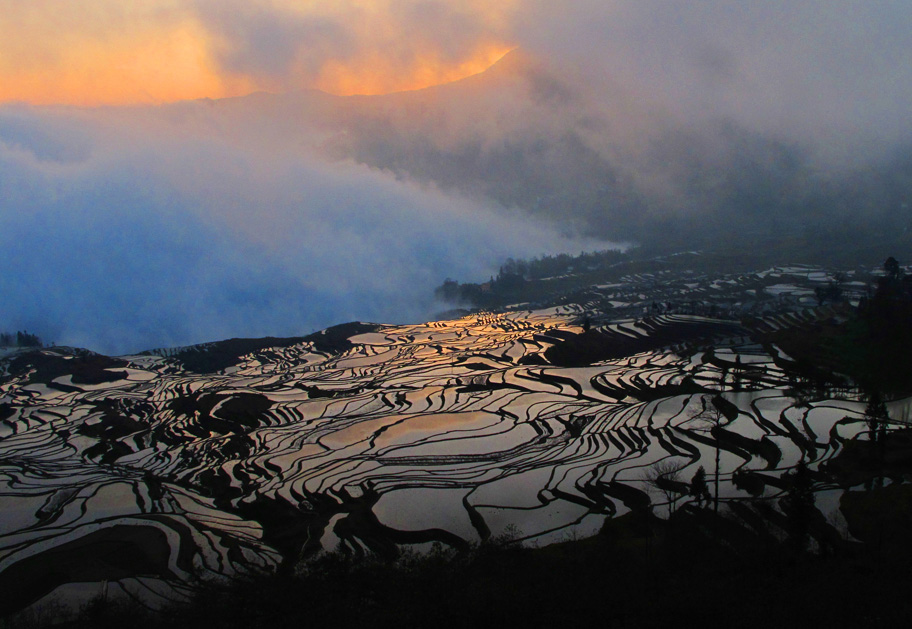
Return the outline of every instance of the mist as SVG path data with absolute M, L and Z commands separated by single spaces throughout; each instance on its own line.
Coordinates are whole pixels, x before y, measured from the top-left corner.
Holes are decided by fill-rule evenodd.
M 550 66 L 553 75 L 603 101 L 629 97 L 642 110 L 662 113 L 680 124 L 699 125 L 724 119 L 751 132 L 797 142 L 829 161 L 866 158 L 888 144 L 909 139 L 908 104 L 912 98 L 912 8 L 901 0 L 802 0 L 669 2 L 665 0 L 580 0 L 559 4 L 542 0 L 520 0 L 498 3 L 405 0 L 393 3 L 347 0 L 324 6 L 285 3 L 232 3 L 196 0 L 189 5 L 202 26 L 218 42 L 215 61 L 223 73 L 282 91 L 313 87 L 334 91 L 325 70 L 355 72 L 354 64 L 365 63 L 374 74 L 409 76 L 428 60 L 443 66 L 457 64 L 485 46 L 507 49 L 517 47 Z M 401 81 L 392 80 L 388 91 L 403 89 Z
M 799 142 L 832 160 L 867 158 L 898 142 L 908 141 L 912 127 L 907 113 L 912 91 L 912 7 L 900 0 L 774 0 L 750 3 L 733 0 L 675 3 L 658 0 L 601 2 L 577 1 L 569 11 L 535 0 L 517 19 L 516 31 L 526 48 L 586 77 L 589 86 L 630 85 L 640 100 L 692 125 L 725 118 L 756 133 Z
M 354 163 L 328 163 L 306 153 L 274 155 L 212 135 L 131 119 L 129 125 L 102 110 L 52 110 L 21 107 L 0 108 L 0 256 L 3 329 L 26 329 L 50 341 L 116 354 L 239 336 L 297 335 L 349 320 L 396 322 L 424 320 L 434 314 L 433 288 L 449 276 L 488 277 L 506 257 L 591 248 L 592 241 L 570 241 L 549 227 L 492 205 L 487 206 L 425 186 L 399 181 L 389 174 Z

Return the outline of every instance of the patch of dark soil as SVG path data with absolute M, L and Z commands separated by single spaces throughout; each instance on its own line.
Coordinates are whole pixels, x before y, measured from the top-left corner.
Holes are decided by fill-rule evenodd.
M 104 464 L 109 464 L 114 463 L 118 459 L 133 453 L 132 449 L 124 443 L 120 441 L 102 441 L 88 448 L 84 451 L 84 455 L 87 459 L 97 461 Z
M 240 392 L 227 394 L 217 393 L 209 393 L 195 394 L 178 397 L 169 402 L 170 409 L 177 415 L 195 419 L 195 424 L 199 427 L 198 436 L 204 437 L 214 432 L 220 434 L 247 433 L 263 424 L 263 416 L 273 404 L 268 397 L 255 393 Z M 188 430 L 193 431 L 191 426 Z
M 355 346 L 348 340 L 354 336 L 373 332 L 382 327 L 376 324 L 357 322 L 350 322 L 331 327 L 303 338 L 307 341 L 312 342 L 318 351 L 331 354 L 337 354 L 350 349 Z
M 12 375 L 21 375 L 34 368 L 35 372 L 31 377 L 32 382 L 42 383 L 57 389 L 67 391 L 78 391 L 78 389 L 64 385 L 53 383 L 54 379 L 67 375 L 72 375 L 71 381 L 75 384 L 95 385 L 124 379 L 127 375 L 125 371 L 108 371 L 112 369 L 126 367 L 127 363 L 124 361 L 83 350 L 74 354 L 64 353 L 56 350 L 42 349 L 18 355 L 10 363 L 9 370 Z
M 282 571 L 287 574 L 291 573 L 300 558 L 314 553 L 321 549 L 320 540 L 329 521 L 338 508 L 338 503 L 324 496 L 315 494 L 301 497 L 300 503 L 295 505 L 279 498 L 270 498 L 259 494 L 253 502 L 241 502 L 235 510 L 244 518 L 256 521 L 263 527 L 264 540 L 278 550 L 283 558 Z
M 221 467 L 211 467 L 198 474 L 195 480 L 198 487 L 204 494 L 213 499 L 217 506 L 224 509 L 230 509 L 232 499 L 239 498 L 244 494 L 243 487 L 237 487 L 233 485 L 231 476 Z M 225 446 L 229 451 L 224 453 L 226 458 L 231 458 L 239 452 L 245 454 L 243 442 L 234 444 L 229 440 L 220 440 L 218 446 Z M 223 452 L 221 447 L 218 452 Z
M 98 421 L 82 423 L 76 430 L 81 434 L 95 438 L 107 440 L 114 440 L 131 435 L 149 427 L 141 418 L 152 416 L 154 409 L 150 404 L 138 403 L 131 404 L 125 401 L 117 401 L 109 399 L 94 401 L 93 405 L 102 413 Z M 125 405 L 129 408 L 123 409 L 118 405 Z M 128 413 L 121 412 L 126 409 Z
M 262 415 L 272 407 L 272 401 L 264 395 L 252 393 L 235 393 L 224 399 L 214 414 L 220 420 L 233 424 L 237 424 L 248 429 L 260 427 Z
M 291 337 L 285 338 L 266 337 L 257 339 L 245 338 L 237 338 L 189 348 L 170 357 L 188 371 L 200 374 L 215 373 L 238 364 L 241 357 L 258 351 L 273 347 L 288 347 L 305 341 L 304 337 Z
M 321 389 L 314 385 L 305 385 L 301 383 L 294 383 L 294 387 L 306 391 L 310 399 L 328 398 L 332 399 L 350 397 L 361 393 L 365 390 L 361 387 L 350 389 L 332 389 L 334 390 Z
M 666 321 L 658 322 L 652 319 L 646 319 L 636 326 L 644 329 L 644 334 L 635 337 L 605 329 L 593 329 L 571 337 L 547 349 L 544 354 L 551 364 L 558 366 L 569 367 L 587 366 L 600 361 L 621 358 L 640 353 L 687 343 L 710 343 L 716 339 L 747 334 L 746 330 L 737 323 L 723 320 Z
M 306 342 L 312 342 L 316 350 L 329 354 L 336 354 L 350 349 L 354 346 L 348 339 L 354 335 L 376 331 L 381 326 L 357 322 L 352 322 L 328 328 L 324 330 L 307 336 L 291 337 L 236 338 L 188 348 L 172 356 L 185 370 L 200 374 L 215 373 L 238 364 L 243 356 L 270 348 L 282 348 Z

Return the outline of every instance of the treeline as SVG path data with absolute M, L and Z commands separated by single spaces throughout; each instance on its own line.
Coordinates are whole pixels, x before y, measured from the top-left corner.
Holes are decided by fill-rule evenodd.
M 17 331 L 15 334 L 6 332 L 0 333 L 0 346 L 5 347 L 42 347 L 43 343 L 37 335 L 28 333 L 27 331 Z
M 870 299 L 863 300 L 859 305 L 857 318 L 849 324 L 848 337 L 851 347 L 847 354 L 852 360 L 856 379 L 868 389 L 876 391 L 882 389 L 904 392 L 912 391 L 912 275 L 906 275 L 895 258 L 889 257 L 884 264 L 884 275 L 878 279 L 876 290 Z
M 583 252 L 575 256 L 566 253 L 536 257 L 528 260 L 508 258 L 500 267 L 497 274 L 484 283 L 464 283 L 448 278 L 435 289 L 435 297 L 443 302 L 473 306 L 491 306 L 505 297 L 517 297 L 530 283 L 551 280 L 558 280 L 571 276 L 577 276 L 604 270 L 628 258 L 627 254 L 616 250 L 605 250 L 593 252 Z
M 625 253 L 615 250 L 604 250 L 595 252 L 583 252 L 576 256 L 572 256 L 566 253 L 562 253 L 555 256 L 547 255 L 526 260 L 515 260 L 509 257 L 500 268 L 497 279 L 512 276 L 521 276 L 528 280 L 544 279 L 567 274 L 596 271 L 606 268 L 628 258 Z
M 808 326 L 780 330 L 768 335 L 767 341 L 776 344 L 797 361 L 796 369 L 821 382 L 843 374 L 870 397 L 884 396 L 888 399 L 912 393 L 912 275 L 905 274 L 899 262 L 891 256 L 883 265 L 884 274 L 878 278 L 873 290 L 862 297 L 856 310 L 843 305 L 840 316 Z M 820 304 L 841 302 L 841 283 L 838 277 L 816 294 Z

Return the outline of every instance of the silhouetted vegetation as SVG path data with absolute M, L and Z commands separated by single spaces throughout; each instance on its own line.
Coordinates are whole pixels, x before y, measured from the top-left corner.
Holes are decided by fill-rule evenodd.
M 871 299 L 860 305 L 858 315 L 851 323 L 845 340 L 856 378 L 868 388 L 912 390 L 912 276 L 905 276 L 895 258 L 889 257 L 884 264 L 885 275 L 878 280 L 876 290 Z
M 842 286 L 846 277 L 844 273 L 839 272 L 834 274 L 834 279 L 829 282 L 824 286 L 819 286 L 815 288 L 815 294 L 819 305 L 823 305 L 828 302 L 833 303 L 841 301 L 843 297 L 843 291 Z
M 34 369 L 31 379 L 62 391 L 74 391 L 79 389 L 57 381 L 60 377 L 70 375 L 74 384 L 97 384 L 116 381 L 126 377 L 126 371 L 116 369 L 126 367 L 127 363 L 119 359 L 107 357 L 87 350 L 63 351 L 48 349 L 50 350 L 28 352 L 18 355 L 9 362 L 8 369 L 10 374 L 23 374 Z
M 214 373 L 236 365 L 240 362 L 242 357 L 253 352 L 272 347 L 282 348 L 310 341 L 318 352 L 340 352 L 352 347 L 352 343 L 347 339 L 352 335 L 374 331 L 377 325 L 355 322 L 351 322 L 334 326 L 307 336 L 279 338 L 274 337 L 254 338 L 237 338 L 194 346 L 186 348 L 172 356 L 184 369 L 197 373 Z
M 803 553 L 807 546 L 811 522 L 816 512 L 814 505 L 813 483 L 810 472 L 804 460 L 801 460 L 795 468 L 783 477 L 787 488 L 785 496 L 779 500 L 780 507 L 786 518 L 787 526 L 788 540 L 796 554 Z
M 42 347 L 43 343 L 37 335 L 28 333 L 27 331 L 19 331 L 14 334 L 6 332 L 0 333 L 0 347 Z
M 681 471 L 688 463 L 682 460 L 662 459 L 648 467 L 644 479 L 650 488 L 659 492 L 668 504 L 669 514 L 673 514 L 679 499 L 689 493 L 690 486 L 681 480 Z
M 714 490 L 712 495 L 714 513 L 718 514 L 720 493 L 719 484 L 721 473 L 720 453 L 721 447 L 721 430 L 723 426 L 737 417 L 737 409 L 734 413 L 734 417 L 730 417 L 723 413 L 721 407 L 722 397 L 716 396 L 711 398 L 704 396 L 701 400 L 702 410 L 691 417 L 686 423 L 693 425 L 693 430 L 708 434 L 712 439 L 715 451 L 715 467 L 713 477 Z M 698 471 L 703 470 L 702 466 Z
M 499 307 L 515 301 L 539 301 L 591 283 L 593 276 L 604 272 L 611 267 L 629 259 L 628 254 L 614 249 L 589 253 L 585 252 L 575 256 L 564 253 L 553 256 L 547 255 L 527 260 L 508 258 L 499 269 L 497 274 L 484 283 L 464 283 L 448 278 L 435 289 L 435 297 L 443 302 L 472 307 L 487 308 Z
M 839 373 L 849 376 L 855 384 L 865 390 L 895 395 L 912 392 L 912 276 L 905 275 L 895 258 L 889 257 L 884 264 L 884 275 L 878 279 L 870 298 L 863 298 L 855 310 L 843 305 L 830 320 L 817 322 L 812 326 L 796 327 L 769 335 L 767 339 L 778 344 L 797 361 L 795 371 L 823 384 L 839 383 Z
M 706 475 L 704 467 L 700 466 L 695 473 L 689 484 L 689 494 L 698 506 L 702 506 L 711 500 L 711 496 L 709 490 L 706 480 Z

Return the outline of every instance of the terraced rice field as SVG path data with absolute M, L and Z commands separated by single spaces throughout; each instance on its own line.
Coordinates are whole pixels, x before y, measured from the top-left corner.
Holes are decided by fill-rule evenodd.
M 434 541 L 458 547 L 507 534 L 539 545 L 598 531 L 606 518 L 649 506 L 667 514 L 669 494 L 655 491 L 645 480 L 653 465 L 665 459 L 681 468 L 675 501 L 689 500 L 686 484 L 701 465 L 714 483 L 716 448 L 720 453 L 719 491 L 723 501 L 751 495 L 732 481 L 736 472 L 753 471 L 751 492 L 774 496 L 782 491 L 781 475 L 803 460 L 813 469 L 865 431 L 864 404 L 850 394 L 809 401 L 793 394 L 788 358 L 774 346 L 761 346 L 738 322 L 677 313 L 615 320 L 583 336 L 580 322 L 590 311 L 574 304 L 549 309 L 488 313 L 418 325 L 346 325 L 306 340 L 250 351 L 214 373 L 191 372 L 178 356 L 150 355 L 108 358 L 60 347 L 6 359 L 0 394 L 0 588 L 16 606 L 46 596 L 90 596 L 101 589 L 150 601 L 179 600 L 204 583 L 289 568 L 317 552 L 336 549 L 392 555 L 405 544 L 420 548 Z M 580 365 L 562 361 L 560 347 L 592 341 L 618 349 L 612 357 Z M 718 394 L 724 413 L 715 429 L 695 418 Z M 761 325 L 780 327 L 797 315 L 768 316 Z M 817 506 L 835 508 L 836 488 L 816 487 L 829 497 Z M 218 352 L 217 344 L 195 349 L 202 355 Z

